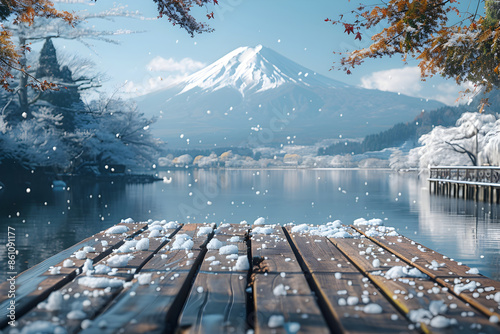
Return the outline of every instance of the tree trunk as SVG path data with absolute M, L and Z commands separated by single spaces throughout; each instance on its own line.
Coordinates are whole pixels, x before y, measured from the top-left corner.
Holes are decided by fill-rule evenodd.
M 19 91 L 18 91 L 20 110 L 21 116 L 26 118 L 31 115 L 29 111 L 28 92 L 28 75 L 23 71 L 27 71 L 27 65 L 26 52 L 24 48 L 26 44 L 26 40 L 23 36 L 19 38 L 21 49 L 20 67 L 22 71 L 20 72 L 19 85 Z

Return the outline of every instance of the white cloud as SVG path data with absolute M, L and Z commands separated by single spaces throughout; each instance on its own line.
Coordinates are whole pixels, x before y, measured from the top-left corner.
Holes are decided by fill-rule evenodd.
M 151 72 L 155 72 L 153 77 L 150 72 L 141 83 L 139 83 L 132 81 L 127 81 L 123 88 L 124 93 L 135 96 L 139 96 L 154 92 L 168 87 L 186 78 L 191 74 L 200 69 L 205 67 L 207 64 L 188 58 L 184 58 L 179 61 L 176 61 L 172 58 L 166 59 L 157 55 L 147 64 L 146 69 Z
M 361 78 L 361 87 L 369 89 L 376 89 L 384 91 L 395 92 L 414 97 L 436 100 L 448 105 L 455 105 L 467 102 L 467 98 L 463 99 L 458 99 L 463 95 L 459 93 L 472 86 L 469 84 L 458 85 L 449 81 L 448 82 L 438 78 L 431 78 L 421 82 L 420 73 L 420 69 L 416 66 L 412 67 L 407 67 L 374 72 L 367 76 Z
M 400 69 L 394 69 L 375 72 L 368 76 L 363 77 L 361 80 L 361 87 L 369 89 L 376 89 L 384 91 L 396 92 L 407 95 L 416 96 L 422 89 L 422 83 L 420 80 L 420 69 L 417 67 L 407 67 Z
M 151 71 L 172 72 L 191 73 L 200 69 L 205 68 L 206 64 L 194 60 L 188 57 L 180 60 L 181 61 L 176 61 L 172 58 L 166 59 L 160 56 L 156 56 L 147 64 L 147 69 Z

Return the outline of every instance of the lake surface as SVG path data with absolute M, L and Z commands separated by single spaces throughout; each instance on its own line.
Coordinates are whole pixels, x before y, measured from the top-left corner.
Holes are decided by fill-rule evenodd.
M 398 232 L 471 267 L 475 267 L 485 275 L 500 281 L 500 206 L 430 195 L 426 177 L 413 174 L 403 174 L 382 170 L 319 170 L 182 170 L 159 173 L 164 181 L 151 184 L 120 184 L 114 183 L 86 184 L 71 184 L 69 189 L 51 191 L 46 194 L 26 194 L 14 197 L 6 193 L 0 194 L 0 245 L 6 244 L 8 226 L 16 228 L 16 244 L 19 252 L 16 270 L 20 272 L 34 265 L 89 236 L 130 217 L 137 221 L 164 219 L 182 222 L 221 222 L 238 223 L 243 220 L 251 222 L 262 215 L 270 223 L 303 223 L 322 224 L 338 219 L 347 224 L 360 217 L 384 219 L 386 225 L 396 227 Z M 0 258 L 6 259 L 6 247 L 0 246 Z M 0 279 L 5 279 L 7 268 L 1 268 Z M 2 260 L 2 266 L 6 266 L 6 261 Z

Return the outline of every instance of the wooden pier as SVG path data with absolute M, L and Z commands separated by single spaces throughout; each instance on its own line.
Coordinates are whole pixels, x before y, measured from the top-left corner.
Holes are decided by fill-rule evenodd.
M 479 167 L 465 166 L 439 166 L 437 167 L 430 167 L 430 176 L 428 180 L 430 185 L 429 189 L 431 193 L 453 197 L 493 203 L 500 203 L 500 167 L 495 167 L 483 166 Z
M 175 225 L 169 222 L 151 222 L 147 223 L 124 222 L 91 237 L 56 255 L 17 276 L 15 282 L 15 312 L 8 310 L 13 300 L 8 298 L 9 282 L 0 285 L 0 328 L 5 333 L 36 333 L 135 333 L 434 333 L 500 333 L 500 283 L 481 275 L 474 270 L 396 233 L 393 229 L 363 221 L 347 227 L 334 222 L 323 226 L 297 226 L 226 224 L 219 226 L 196 224 Z M 17 327 L 12 327 L 12 316 Z

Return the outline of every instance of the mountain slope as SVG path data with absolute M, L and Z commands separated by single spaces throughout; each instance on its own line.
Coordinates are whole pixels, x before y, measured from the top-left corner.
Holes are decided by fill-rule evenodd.
M 320 75 L 261 45 L 254 48 L 244 47 L 236 49 L 205 68 L 193 74 L 183 81 L 167 89 L 138 98 L 139 109 L 149 116 L 158 116 L 159 120 L 152 128 L 155 134 L 175 147 L 192 146 L 204 147 L 215 146 L 257 146 L 293 142 L 297 144 L 309 144 L 325 138 L 360 137 L 387 129 L 396 123 L 415 117 L 424 109 L 428 110 L 443 106 L 438 102 L 432 101 L 428 102 L 398 94 L 358 88 Z

